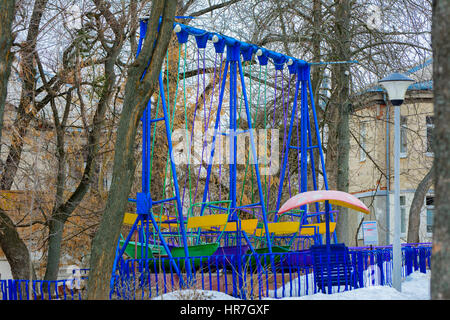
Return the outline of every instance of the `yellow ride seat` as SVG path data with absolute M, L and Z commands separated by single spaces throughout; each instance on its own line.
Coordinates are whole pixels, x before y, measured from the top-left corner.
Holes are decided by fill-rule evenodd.
M 123 221 L 123 224 L 129 225 L 133 225 L 136 220 L 138 216 L 137 214 L 131 213 L 125 213 Z
M 312 236 L 316 234 L 320 234 L 322 235 L 326 234 L 326 223 L 324 222 L 322 223 L 318 223 L 303 225 L 300 231 L 300 235 L 307 236 Z M 333 233 L 336 227 L 336 222 L 330 222 L 330 233 Z
M 154 217 L 157 223 L 160 224 L 160 228 L 169 228 L 169 226 L 175 228 L 179 225 L 176 223 L 160 223 L 170 219 L 174 219 L 176 218 L 172 217 L 163 216 L 165 215 L 160 216 L 159 215 Z M 138 216 L 138 214 L 130 213 L 125 213 L 123 221 L 123 224 L 129 225 L 133 225 L 135 222 Z M 140 222 L 137 224 L 139 225 L 142 223 Z M 152 223 L 149 224 L 153 227 Z
M 257 219 L 250 219 L 246 220 L 240 220 L 241 230 L 247 232 L 245 233 L 253 234 L 255 231 L 257 227 L 258 221 Z M 224 231 L 229 232 L 233 232 L 237 231 L 237 222 L 233 221 L 232 222 L 228 222 L 228 223 L 225 227 Z M 223 228 L 221 228 L 222 232 Z
M 187 223 L 187 229 L 200 228 L 218 227 L 225 226 L 227 223 L 228 218 L 229 214 L 215 214 L 213 215 L 197 216 L 189 217 Z
M 300 222 L 293 221 L 289 221 L 287 222 L 280 222 L 268 223 L 268 227 L 270 235 L 271 234 L 280 235 L 284 235 L 293 234 L 299 231 L 300 223 Z M 262 229 L 257 229 L 255 235 L 257 236 L 261 236 L 265 235 L 265 231 L 264 228 L 260 228 Z

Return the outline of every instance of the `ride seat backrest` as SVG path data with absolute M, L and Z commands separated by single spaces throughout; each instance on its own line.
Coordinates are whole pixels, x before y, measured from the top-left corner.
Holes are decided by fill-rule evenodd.
M 355 286 L 356 284 L 353 275 L 353 269 L 348 248 L 343 244 L 332 244 L 330 247 L 330 252 L 328 253 L 325 245 L 314 245 L 310 248 L 313 259 L 314 278 L 317 286 L 323 291 L 328 287 L 328 280 L 330 277 L 332 286 Z M 328 271 L 328 258 L 329 256 L 330 268 Z

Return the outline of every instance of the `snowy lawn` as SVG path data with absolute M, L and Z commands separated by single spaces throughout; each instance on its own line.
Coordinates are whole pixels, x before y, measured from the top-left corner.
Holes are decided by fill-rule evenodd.
M 426 274 L 415 272 L 402 281 L 402 292 L 399 292 L 392 287 L 384 286 L 375 286 L 337 293 L 329 295 L 320 293 L 301 297 L 284 298 L 284 300 L 294 299 L 292 300 L 430 300 L 430 271 Z
M 152 299 L 153 300 L 240 300 L 224 293 L 216 291 L 200 290 L 192 289 L 194 290 L 181 290 L 168 293 L 159 296 Z
M 287 297 L 280 300 L 430 300 L 430 278 L 431 274 L 428 270 L 427 275 L 416 271 L 402 281 L 402 292 L 399 292 L 393 288 L 386 286 L 374 286 L 337 293 L 329 295 L 320 293 L 301 297 Z M 181 290 L 162 295 L 153 299 L 156 300 L 240 300 L 229 295 L 217 291 L 197 290 Z M 289 292 L 285 287 L 286 293 Z

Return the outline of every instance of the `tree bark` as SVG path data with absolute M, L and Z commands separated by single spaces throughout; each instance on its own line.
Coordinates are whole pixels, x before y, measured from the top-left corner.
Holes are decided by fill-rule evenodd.
M 348 192 L 349 184 L 349 155 L 350 147 L 349 118 L 351 109 L 349 99 L 350 81 L 348 64 L 337 64 L 332 67 L 333 89 L 333 94 L 331 100 L 335 108 L 338 108 L 338 120 L 336 129 L 337 145 L 337 157 L 336 168 L 333 169 L 337 171 L 336 178 L 336 185 L 338 190 Z M 339 61 L 346 61 L 350 60 L 351 52 L 350 26 L 351 10 L 350 0 L 335 0 L 335 37 L 333 45 L 333 58 Z M 336 233 L 338 242 L 343 242 L 349 244 L 352 239 L 350 236 L 348 210 L 347 208 L 341 207 L 337 218 Z
M 432 40 L 433 52 L 433 75 L 435 122 L 433 149 L 435 154 L 434 163 L 435 195 L 435 214 L 433 224 L 433 243 L 431 267 L 431 299 L 436 300 L 450 300 L 450 203 L 449 199 L 450 189 L 450 95 L 450 41 L 450 25 L 448 17 L 450 16 L 450 2 L 446 0 L 433 0 Z
M 323 22 L 322 19 L 322 5 L 321 0 L 313 0 L 313 10 L 312 14 L 313 18 L 313 35 L 311 41 L 313 60 L 314 62 L 318 62 L 322 60 L 321 47 L 321 41 L 322 39 L 320 35 L 322 29 L 321 27 Z M 320 85 L 322 82 L 322 73 L 320 66 L 314 66 L 311 71 L 311 80 L 313 91 L 315 93 L 314 98 L 315 106 L 318 107 L 320 99 Z
M 139 56 L 128 71 L 128 77 L 125 89 L 123 108 L 120 119 L 116 142 L 112 182 L 106 205 L 105 211 L 92 243 L 90 266 L 90 273 L 88 283 L 88 299 L 93 300 L 109 299 L 110 282 L 117 243 L 129 193 L 132 185 L 136 164 L 134 160 L 134 152 L 135 138 L 140 119 L 152 95 L 157 87 L 159 73 L 170 41 L 176 7 L 176 1 L 153 1 L 151 15 L 149 19 L 148 29 L 144 45 Z M 148 65 L 147 73 L 141 82 L 141 76 Z M 159 33 L 157 29 L 160 16 L 162 17 Z
M 12 25 L 15 15 L 15 0 L 5 1 L 0 5 L 0 142 L 2 137 L 3 121 L 7 92 L 8 82 L 11 70 L 11 66 L 13 58 L 13 54 L 11 52 L 11 48 L 14 37 L 12 33 Z
M 125 38 L 124 26 L 120 22 L 124 19 L 117 19 L 109 12 L 108 7 L 103 1 L 96 0 L 94 2 L 99 10 L 104 16 L 114 33 L 114 39 L 110 48 L 104 43 L 104 48 L 107 53 L 105 59 L 104 68 L 105 80 L 102 86 L 100 96 L 88 135 L 86 144 L 87 154 L 86 165 L 82 177 L 75 190 L 66 202 L 63 202 L 53 208 L 51 220 L 49 226 L 49 242 L 47 264 L 44 280 L 56 280 L 58 274 L 64 226 L 71 215 L 81 202 L 87 193 L 95 175 L 95 170 L 97 157 L 99 150 L 100 137 L 106 112 L 113 92 L 113 88 L 116 82 L 115 66 L 119 55 L 123 46 Z
M 87 156 L 86 165 L 81 179 L 75 190 L 66 202 L 64 202 L 54 208 L 49 226 L 49 242 L 47 264 L 44 280 L 56 280 L 59 268 L 61 248 L 64 226 L 69 217 L 81 202 L 88 191 L 93 180 L 101 133 L 106 111 L 112 94 L 112 90 L 115 83 L 115 77 L 114 67 L 118 56 L 123 44 L 123 33 L 116 36 L 115 43 L 112 49 L 108 52 L 105 64 L 105 82 L 102 89 L 101 98 L 98 104 L 93 120 L 92 128 L 89 132 L 86 144 L 88 152 Z
M 41 20 L 47 4 L 48 0 L 36 0 L 33 10 L 28 29 L 26 41 L 22 46 L 21 53 L 21 77 L 23 82 L 17 118 L 14 124 L 16 130 L 13 136 L 8 156 L 2 169 L 3 173 L 0 182 L 0 188 L 3 190 L 10 190 L 12 186 L 18 167 L 23 149 L 24 139 L 28 131 L 28 125 L 31 120 L 36 107 L 34 102 L 35 92 L 36 76 L 37 72 L 34 63 L 34 57 Z
M 66 103 L 64 112 L 64 116 L 62 121 L 59 120 L 57 110 L 54 101 L 51 102 L 53 112 L 56 135 L 56 142 L 58 165 L 56 183 L 55 203 L 52 212 L 52 216 L 55 214 L 56 210 L 63 202 L 64 190 L 66 179 L 65 169 L 66 163 L 66 154 L 64 146 L 65 142 L 65 134 L 64 129 L 68 113 L 69 114 L 72 97 L 72 91 L 69 91 L 66 97 Z M 56 219 L 51 218 L 48 225 L 49 231 L 49 239 L 47 265 L 44 280 L 57 280 L 61 244 L 64 225 L 64 223 Z
M 426 194 L 430 188 L 433 183 L 433 176 L 434 168 L 432 167 L 419 184 L 415 192 L 410 209 L 407 236 L 407 243 L 419 243 L 420 241 L 419 233 L 420 223 L 420 213 L 423 206 Z
M 41 20 L 44 11 L 48 0 L 37 0 L 34 5 L 33 12 L 30 21 L 27 37 L 27 41 L 22 50 L 22 62 L 21 66 L 23 75 L 23 84 L 18 114 L 18 118 L 25 120 L 19 122 L 21 126 L 17 126 L 17 130 L 18 134 L 14 134 L 6 163 L 2 165 L 3 174 L 0 180 L 0 188 L 3 190 L 10 190 L 15 176 L 23 147 L 23 137 L 25 137 L 32 112 L 29 108 L 33 103 L 36 70 L 34 66 L 33 58 Z M 30 279 L 30 269 L 35 279 L 34 271 L 28 249 L 23 241 L 20 237 L 13 222 L 7 214 L 0 207 L 0 245 L 10 265 L 13 276 L 17 279 Z
M 6 257 L 11 269 L 12 274 L 14 279 L 30 279 L 30 270 L 32 270 L 32 278 L 36 280 L 36 276 L 34 272 L 34 268 L 30 265 L 31 261 L 28 249 L 22 239 L 21 239 L 13 222 L 5 212 L 0 207 L 0 245 Z

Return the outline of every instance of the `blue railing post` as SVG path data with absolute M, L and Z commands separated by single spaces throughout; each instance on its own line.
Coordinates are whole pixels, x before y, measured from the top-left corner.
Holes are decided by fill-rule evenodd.
M 426 273 L 426 252 L 425 248 L 419 248 L 419 260 L 420 272 L 422 273 Z

